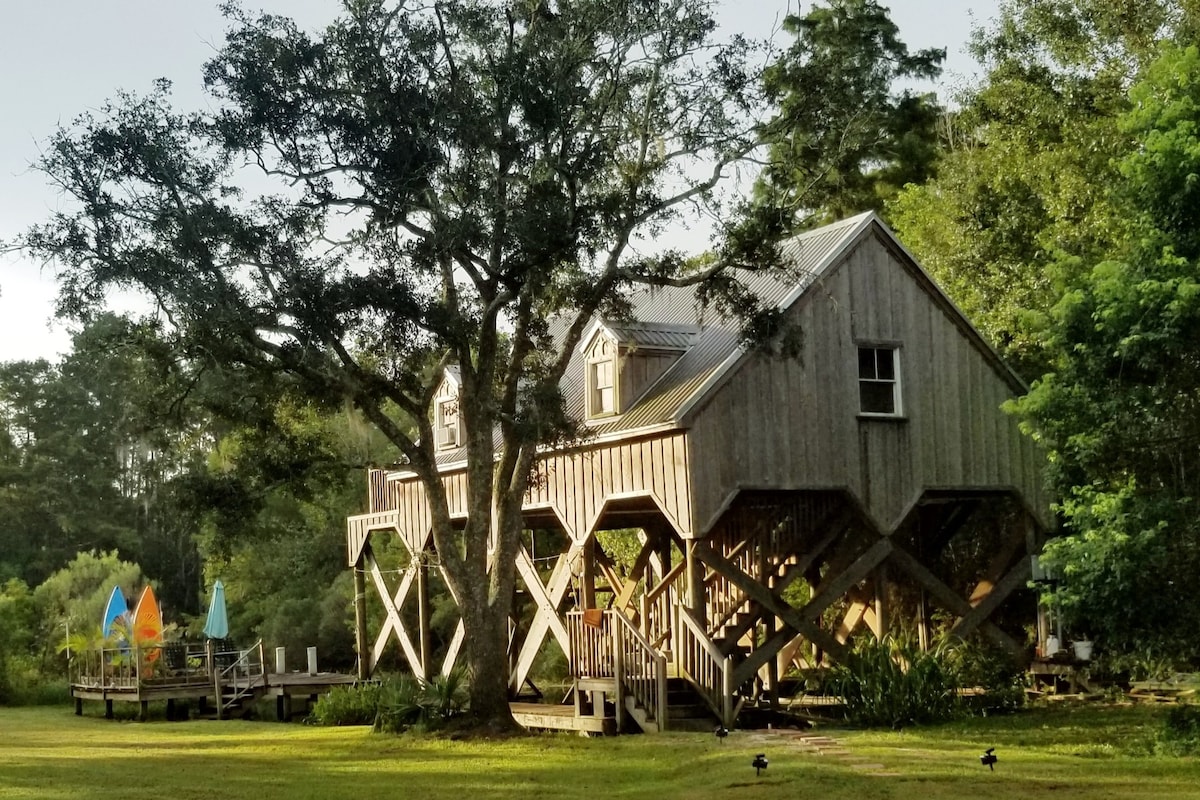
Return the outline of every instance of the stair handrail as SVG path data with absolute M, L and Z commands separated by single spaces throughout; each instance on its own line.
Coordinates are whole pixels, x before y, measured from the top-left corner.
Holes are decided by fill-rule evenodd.
M 703 626 L 686 607 L 679 606 L 677 610 L 679 623 L 676 628 L 679 639 L 675 662 L 680 672 L 696 689 L 699 694 L 727 727 L 733 725 L 735 713 L 734 707 L 733 658 L 722 653 L 708 635 Z
M 255 687 L 254 678 L 261 678 L 265 676 L 265 670 L 262 639 L 260 639 L 250 648 L 240 651 L 238 658 L 228 666 L 220 669 L 214 669 L 214 689 L 219 719 L 221 712 L 252 692 Z M 235 693 L 227 702 L 223 700 L 223 685 L 231 685 Z M 258 655 L 258 672 L 253 672 L 253 662 L 249 659 L 253 653 Z M 244 685 L 239 685 L 239 671 L 243 672 Z M 232 673 L 231 682 L 225 679 Z M 244 666 L 244 670 L 239 669 Z
M 638 705 L 653 715 L 659 730 L 666 730 L 668 717 L 667 702 L 666 657 L 657 651 L 625 615 L 609 609 L 604 617 L 615 619 L 612 628 L 616 664 L 618 692 L 628 691 Z M 622 711 L 618 701 L 618 714 Z
M 679 584 L 686 579 L 686 562 L 681 560 L 665 574 L 659 583 L 645 592 L 642 599 L 641 632 L 654 649 L 672 650 L 671 642 L 673 630 L 673 606 L 680 595 Z

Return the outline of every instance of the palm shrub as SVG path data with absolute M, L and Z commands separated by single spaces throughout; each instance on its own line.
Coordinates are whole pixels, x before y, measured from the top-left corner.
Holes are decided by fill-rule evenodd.
M 375 730 L 396 733 L 414 729 L 430 730 L 444 726 L 447 722 L 465 712 L 467 705 L 467 688 L 464 670 L 456 669 L 444 676 L 437 676 L 424 683 L 408 675 L 388 684 L 380 696 L 378 713 L 374 725 Z
M 842 699 L 847 719 L 859 725 L 898 727 L 942 721 L 960 714 L 959 681 L 951 659 L 952 644 L 943 643 L 929 652 L 923 652 L 910 641 L 889 635 L 881 641 L 871 640 L 859 644 L 844 662 L 832 669 L 827 687 Z
M 468 697 L 464 670 L 457 669 L 444 676 L 439 675 L 423 683 L 412 676 L 402 676 L 377 684 L 363 684 L 350 687 L 336 687 L 318 701 L 309 717 L 313 723 L 328 726 L 351 725 L 372 725 L 375 730 L 396 733 L 415 728 L 436 729 L 465 711 Z

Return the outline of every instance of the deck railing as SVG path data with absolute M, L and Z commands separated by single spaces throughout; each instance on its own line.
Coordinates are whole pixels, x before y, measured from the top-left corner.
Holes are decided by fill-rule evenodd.
M 675 663 L 682 676 L 687 679 L 726 726 L 732 726 L 737 710 L 734 705 L 733 658 L 722 653 L 707 635 L 702 624 L 685 607 L 679 606 L 677 612 Z
M 666 657 L 657 651 L 625 615 L 613 610 L 601 612 L 569 612 L 567 616 L 571 675 L 576 678 L 613 678 L 618 714 L 624 714 L 624 697 L 627 693 L 662 731 L 667 725 Z
M 72 652 L 69 664 L 70 679 L 73 684 L 90 689 L 122 689 L 127 690 L 166 685 L 174 686 L 203 685 L 212 680 L 212 663 L 205 645 L 197 643 L 173 642 L 164 644 L 91 648 Z

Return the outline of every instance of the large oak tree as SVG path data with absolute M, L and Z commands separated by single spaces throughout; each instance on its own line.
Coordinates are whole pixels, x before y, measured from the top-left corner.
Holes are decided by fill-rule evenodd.
M 775 329 L 727 268 L 772 266 L 776 225 L 769 219 L 725 225 L 702 272 L 652 241 L 686 212 L 713 208 L 726 169 L 755 147 L 758 83 L 748 69 L 746 43 L 716 44 L 709 3 L 686 0 L 346 0 L 340 19 L 310 35 L 284 17 L 248 14 L 231 5 L 228 41 L 204 70 L 212 110 L 185 114 L 173 109 L 166 84 L 144 97 L 125 95 L 53 136 L 40 166 L 75 203 L 26 237 L 25 246 L 59 265 L 64 313 L 87 316 L 114 286 L 145 292 L 192 358 L 259 372 L 287 372 L 313 397 L 350 399 L 396 445 L 426 488 L 437 551 L 460 605 L 465 628 L 473 714 L 481 724 L 509 725 L 505 649 L 523 500 L 538 446 L 573 434 L 557 386 L 588 319 L 597 312 L 619 315 L 635 285 L 706 281 L 705 298 L 747 319 L 759 335 Z M 451 364 L 459 369 L 469 491 L 466 526 L 453 526 L 436 461 L 430 411 L 436 387 Z M 562 320 L 561 334 L 551 336 L 551 319 Z

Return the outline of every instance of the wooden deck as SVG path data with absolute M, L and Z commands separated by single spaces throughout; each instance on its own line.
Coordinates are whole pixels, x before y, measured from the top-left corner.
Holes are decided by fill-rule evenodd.
M 572 706 L 531 703 L 519 703 L 515 702 L 509 704 L 515 720 L 525 728 L 540 730 L 564 730 L 607 735 L 615 735 L 617 731 L 616 720 L 611 717 L 577 716 Z
M 199 650 L 195 645 L 171 658 L 165 647 L 137 648 L 133 651 L 114 649 L 86 652 L 77 658 L 70 685 L 77 715 L 81 715 L 83 701 L 103 701 L 106 705 L 106 717 L 113 718 L 113 703 L 139 703 L 141 719 L 146 719 L 149 702 L 166 701 L 169 718 L 174 718 L 176 702 L 196 700 L 201 714 L 208 710 L 210 700 L 219 719 L 226 712 L 266 697 L 276 698 L 276 719 L 285 720 L 291 717 L 293 697 L 303 697 L 306 704 L 334 687 L 358 682 L 356 676 L 329 672 L 310 673 L 304 672 L 272 673 L 265 669 L 261 642 L 248 649 L 219 651 L 210 644 Z

